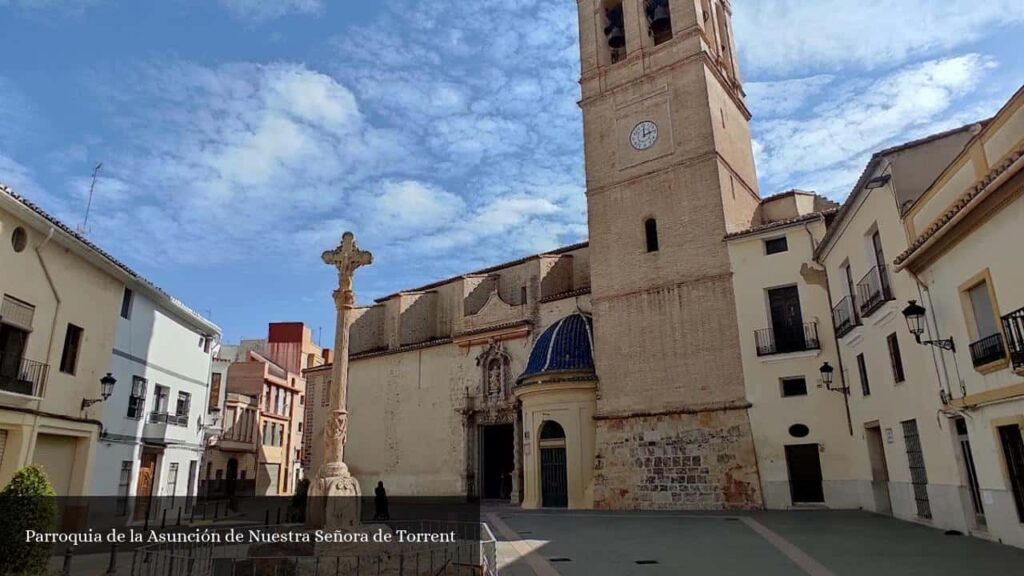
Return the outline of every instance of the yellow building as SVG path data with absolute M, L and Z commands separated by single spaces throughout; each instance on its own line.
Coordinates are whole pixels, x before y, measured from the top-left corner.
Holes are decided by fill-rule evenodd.
M 3 300 L 0 312 L 0 486 L 6 485 L 19 468 L 35 463 L 44 466 L 58 495 L 88 495 L 90 470 L 101 425 L 102 403 L 84 404 L 84 400 L 101 400 L 101 380 L 111 369 L 111 356 L 125 284 L 138 278 L 135 273 L 7 187 L 0 187 L 0 287 Z
M 920 327 L 919 340 L 949 340 L 951 349 L 937 349 L 941 378 L 950 384 L 941 410 L 944 427 L 936 439 L 956 454 L 956 473 L 969 529 L 975 534 L 1024 547 L 1024 363 L 1024 273 L 1020 253 L 1024 232 L 1024 87 L 992 119 L 978 126 L 965 146 L 923 193 L 905 208 L 903 222 L 909 245 L 896 259 L 897 270 L 920 286 L 921 317 L 910 328 Z

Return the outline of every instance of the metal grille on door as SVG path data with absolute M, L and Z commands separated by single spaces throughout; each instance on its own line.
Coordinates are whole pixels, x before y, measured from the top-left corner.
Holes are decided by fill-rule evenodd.
M 567 479 L 566 450 L 563 446 L 554 448 L 541 448 L 540 452 L 541 460 L 541 474 L 543 507 L 567 507 Z
M 916 420 L 909 420 L 901 423 L 903 430 L 909 466 L 918 515 L 924 518 L 931 518 L 930 502 L 927 491 L 928 480 Z

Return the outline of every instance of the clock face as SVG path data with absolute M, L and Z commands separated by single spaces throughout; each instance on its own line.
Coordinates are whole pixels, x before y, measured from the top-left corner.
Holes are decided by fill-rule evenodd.
M 630 135 L 630 142 L 634 149 L 642 151 L 651 148 L 657 142 L 658 136 L 658 125 L 652 121 L 642 121 L 635 126 Z

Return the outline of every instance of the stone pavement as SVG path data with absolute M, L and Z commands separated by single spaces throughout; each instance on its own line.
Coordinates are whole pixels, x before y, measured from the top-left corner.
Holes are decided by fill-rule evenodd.
M 571 511 L 524 511 L 509 507 L 486 509 L 485 518 L 499 540 L 498 555 L 501 576 L 604 576 L 755 575 L 763 576 L 808 574 L 813 576 L 852 575 L 998 575 L 1024 574 L 1024 550 L 969 537 L 948 535 L 939 530 L 866 512 L 850 511 L 823 511 L 762 512 L 746 514 L 609 512 Z

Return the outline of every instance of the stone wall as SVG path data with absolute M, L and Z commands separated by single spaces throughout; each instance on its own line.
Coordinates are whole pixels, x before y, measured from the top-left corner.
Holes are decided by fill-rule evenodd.
M 743 510 L 760 508 L 762 504 L 752 437 L 745 409 L 724 411 L 597 420 L 596 443 L 594 505 L 596 509 L 685 510 Z

